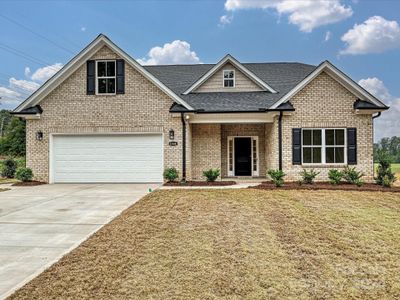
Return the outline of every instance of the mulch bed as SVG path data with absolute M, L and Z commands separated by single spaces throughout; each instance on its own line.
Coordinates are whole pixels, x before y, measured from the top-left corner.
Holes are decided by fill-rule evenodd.
M 183 187 L 188 186 L 225 186 L 234 185 L 237 183 L 234 181 L 217 181 L 213 182 L 199 181 L 188 181 L 184 183 L 178 182 L 168 182 L 164 183 L 164 186 L 179 186 Z
M 289 182 L 285 183 L 282 187 L 277 187 L 271 182 L 267 181 L 262 183 L 259 185 L 248 188 L 256 189 L 275 190 L 336 190 L 359 191 L 369 191 L 392 192 L 400 192 L 400 187 L 393 187 L 389 188 L 385 187 L 375 184 L 371 183 L 367 183 L 360 187 L 350 184 L 344 183 L 337 185 L 333 185 L 327 182 L 319 182 L 312 184 L 303 184 L 301 185 L 296 182 Z
M 31 181 L 27 182 L 17 182 L 11 185 L 14 186 L 35 186 L 40 185 L 47 184 L 46 182 L 34 181 Z

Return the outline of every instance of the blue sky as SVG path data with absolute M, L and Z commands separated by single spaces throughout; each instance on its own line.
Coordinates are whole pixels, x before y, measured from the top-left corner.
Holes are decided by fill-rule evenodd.
M 13 108 L 100 33 L 106 34 L 123 49 L 143 63 L 215 63 L 229 52 L 241 62 L 297 61 L 316 65 L 327 59 L 379 97 L 393 108 L 376 121 L 376 138 L 383 136 L 400 135 L 400 90 L 399 79 L 400 59 L 400 1 L 348 0 L 275 0 L 149 1 L 34 1 L 2 1 L 0 12 L 0 91 L 1 101 L 0 108 Z

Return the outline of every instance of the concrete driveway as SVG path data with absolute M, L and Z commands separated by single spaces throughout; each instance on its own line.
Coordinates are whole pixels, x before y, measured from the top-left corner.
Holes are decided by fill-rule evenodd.
M 147 193 L 149 188 L 156 189 L 158 184 L 56 184 L 31 187 L 20 187 L 0 193 L 0 299 L 5 297 L 37 275 L 68 252 L 77 246 L 89 236 L 111 220 L 123 210 L 134 203 Z

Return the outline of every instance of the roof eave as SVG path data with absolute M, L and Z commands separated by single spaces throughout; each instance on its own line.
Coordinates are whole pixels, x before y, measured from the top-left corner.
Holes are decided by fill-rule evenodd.
M 308 75 L 290 91 L 286 94 L 270 108 L 275 108 L 284 103 L 288 101 L 294 96 L 308 84 L 316 77 L 324 71 L 326 71 L 330 75 L 348 90 L 353 89 L 353 93 L 363 98 L 367 99 L 378 107 L 383 109 L 388 107 L 382 102 L 374 96 L 367 91 L 357 83 L 344 73 L 327 60 L 317 66 L 315 70 Z

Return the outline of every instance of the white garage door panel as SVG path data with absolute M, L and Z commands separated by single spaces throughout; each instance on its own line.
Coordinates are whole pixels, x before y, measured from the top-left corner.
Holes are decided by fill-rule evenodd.
M 98 135 L 66 136 L 62 135 L 53 137 L 52 161 L 53 179 L 54 182 L 162 182 L 162 139 L 161 135 L 149 135 Z

